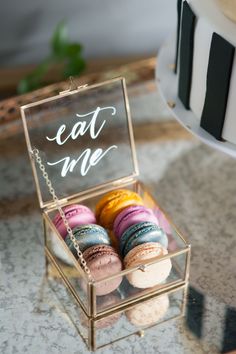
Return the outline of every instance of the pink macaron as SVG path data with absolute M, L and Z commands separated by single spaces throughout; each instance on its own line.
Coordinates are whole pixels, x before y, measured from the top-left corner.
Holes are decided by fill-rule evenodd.
M 150 209 L 146 207 L 141 205 L 136 205 L 138 206 L 131 206 L 126 208 L 122 211 L 118 215 L 114 221 L 113 230 L 117 238 L 120 239 L 122 235 L 130 226 L 143 222 L 151 222 L 156 224 L 159 225 L 158 220 L 151 208 Z
M 87 224 L 96 224 L 96 220 L 95 215 L 92 211 L 92 210 L 87 207 L 83 205 L 75 204 L 73 204 L 62 208 L 68 221 L 69 225 L 72 229 L 77 226 L 81 226 Z M 66 227 L 61 217 L 60 213 L 57 213 L 53 220 L 53 222 L 55 226 L 63 238 L 64 239 L 66 238 L 67 232 Z

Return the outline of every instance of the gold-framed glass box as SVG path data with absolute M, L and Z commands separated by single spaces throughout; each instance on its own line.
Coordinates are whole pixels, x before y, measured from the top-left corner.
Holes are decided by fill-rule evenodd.
M 63 280 L 69 292 L 83 316 L 82 322 L 86 324 L 85 328 L 88 333 L 86 342 L 91 350 L 108 343 L 100 343 L 96 337 L 99 331 L 105 331 L 102 321 L 110 323 L 109 318 L 115 314 L 124 313 L 149 300 L 167 293 L 171 295 L 181 289 L 185 289 L 188 282 L 190 258 L 190 245 L 176 228 L 154 199 L 146 187 L 138 178 L 138 167 L 126 86 L 124 78 L 117 78 L 98 84 L 71 89 L 49 98 L 23 106 L 21 110 L 27 146 L 31 163 L 44 225 L 46 268 L 48 276 L 54 279 L 54 284 Z M 162 257 L 155 257 L 133 268 L 125 269 L 118 273 L 97 281 L 89 277 L 76 258 L 69 249 L 53 223 L 53 219 L 58 211 L 58 205 L 52 197 L 43 173 L 36 161 L 33 152 L 37 150 L 58 198 L 59 207 L 77 203 L 83 204 L 94 210 L 97 202 L 104 194 L 112 190 L 123 188 L 133 190 L 141 196 L 145 205 L 153 210 L 161 221 L 169 238 L 168 254 Z M 171 271 L 165 281 L 146 288 L 135 288 L 130 281 L 133 275 L 145 277 L 145 272 L 160 269 L 168 259 L 171 263 Z M 98 288 L 116 281 L 120 279 L 120 285 L 116 292 L 105 298 L 99 296 Z M 107 342 L 118 339 L 108 335 Z M 180 305 L 180 312 L 183 313 L 183 305 Z M 172 303 L 168 301 L 168 310 Z

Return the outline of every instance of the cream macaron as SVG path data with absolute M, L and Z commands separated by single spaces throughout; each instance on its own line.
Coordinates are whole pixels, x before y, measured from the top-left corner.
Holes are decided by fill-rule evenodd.
M 152 287 L 161 283 L 166 280 L 169 275 L 171 271 L 172 265 L 170 258 L 166 258 L 158 262 L 156 262 L 150 265 L 146 265 L 143 269 L 139 269 L 127 274 L 127 278 L 131 285 L 138 288 L 145 288 Z M 147 242 L 139 245 L 135 247 L 128 252 L 124 259 L 124 268 L 131 268 L 137 266 L 143 266 L 149 261 L 157 257 L 162 257 L 168 254 L 168 252 L 160 243 L 156 242 Z
M 137 305 L 130 309 L 125 312 L 126 316 L 129 321 L 130 322 L 137 327 L 144 327 L 149 326 L 163 320 L 168 310 L 169 306 L 169 298 L 167 294 L 162 295 L 156 298 L 146 301 L 143 303 Z

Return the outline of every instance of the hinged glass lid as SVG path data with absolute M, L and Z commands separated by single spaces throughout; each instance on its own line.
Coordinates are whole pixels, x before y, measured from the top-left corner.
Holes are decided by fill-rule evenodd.
M 118 78 L 88 87 L 82 87 L 72 91 L 67 91 L 50 98 L 23 106 L 21 110 L 28 150 L 31 155 L 32 149 L 37 149 L 58 196 L 61 199 L 79 195 L 92 189 L 110 184 L 114 181 L 137 175 L 138 171 L 134 145 L 132 126 L 125 82 L 124 78 Z M 49 205 L 52 201 L 50 194 L 40 171 L 31 156 L 33 170 L 40 204 L 41 208 Z

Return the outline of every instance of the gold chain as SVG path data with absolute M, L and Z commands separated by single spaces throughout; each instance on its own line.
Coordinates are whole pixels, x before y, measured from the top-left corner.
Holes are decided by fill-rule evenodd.
M 60 205 L 59 200 L 52 185 L 52 183 L 50 179 L 40 156 L 39 155 L 39 150 L 35 148 L 32 150 L 33 156 L 38 165 L 40 170 L 42 171 L 42 175 L 44 179 L 45 180 L 49 190 L 49 192 L 52 196 L 53 200 L 54 201 L 66 228 L 68 234 L 72 242 L 74 247 L 76 250 L 80 263 L 90 279 L 92 279 L 91 274 L 86 262 L 80 249 L 79 244 L 75 237 L 66 217 L 64 212 Z

